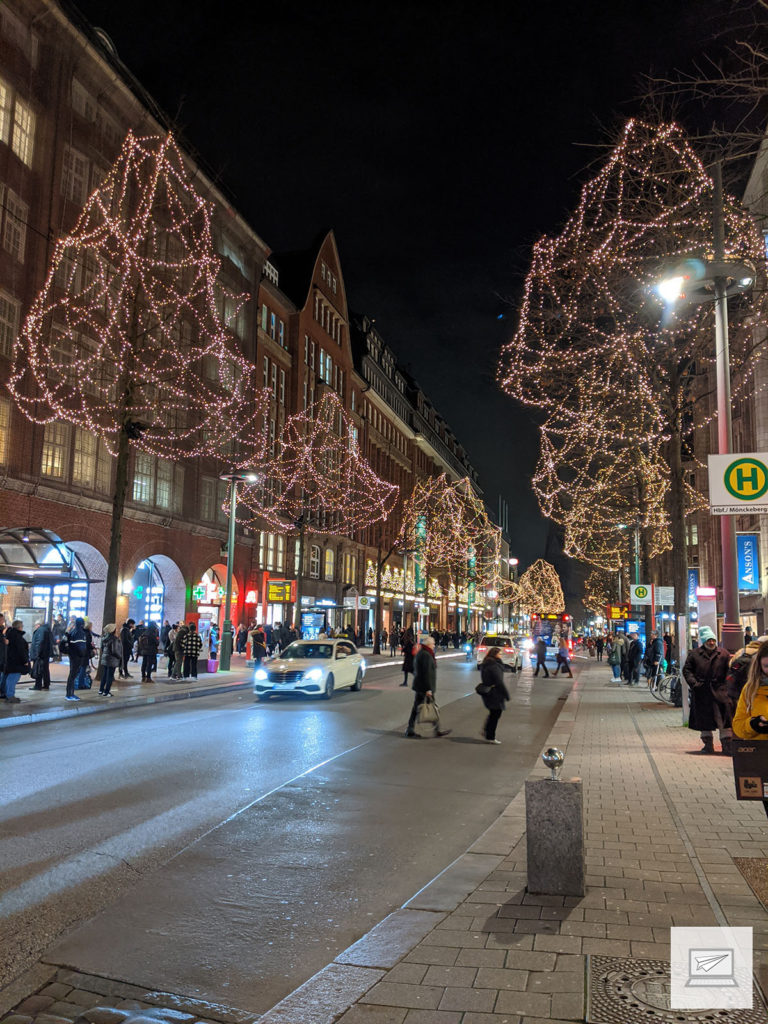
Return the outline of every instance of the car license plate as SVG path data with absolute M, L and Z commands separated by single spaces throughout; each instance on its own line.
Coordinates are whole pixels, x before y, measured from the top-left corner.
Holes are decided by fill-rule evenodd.
M 294 685 L 292 681 L 278 681 L 273 684 L 273 689 L 292 689 Z

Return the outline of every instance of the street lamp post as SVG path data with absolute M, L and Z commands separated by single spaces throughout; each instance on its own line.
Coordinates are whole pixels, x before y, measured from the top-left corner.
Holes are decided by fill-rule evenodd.
M 733 445 L 730 388 L 730 368 L 727 301 L 729 296 L 748 290 L 754 284 L 755 272 L 751 264 L 726 258 L 725 249 L 722 181 L 722 165 L 719 160 L 713 166 L 713 260 L 686 260 L 671 271 L 659 284 L 657 291 L 669 305 L 681 299 L 690 305 L 714 300 L 715 314 L 716 383 L 718 428 L 718 454 L 731 454 Z M 723 594 L 723 613 L 722 642 L 727 649 L 735 652 L 743 645 L 740 619 L 735 526 L 732 515 L 720 515 L 720 522 Z
M 220 475 L 220 479 L 227 481 L 229 485 L 229 522 L 227 556 L 227 567 L 225 615 L 220 643 L 220 667 L 222 671 L 228 671 L 231 666 L 231 659 L 233 644 L 233 635 L 231 617 L 231 606 L 232 600 L 236 518 L 237 504 L 237 482 L 256 482 L 258 478 L 257 474 L 247 471 L 238 471 Z

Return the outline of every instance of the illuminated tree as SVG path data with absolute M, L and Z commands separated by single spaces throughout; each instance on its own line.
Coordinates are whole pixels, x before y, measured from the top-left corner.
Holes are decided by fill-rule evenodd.
M 116 460 L 111 530 L 103 621 L 115 619 L 122 525 L 131 447 L 167 460 L 210 454 L 249 462 L 264 445 L 259 435 L 266 393 L 257 387 L 255 370 L 231 339 L 220 306 L 233 317 L 242 301 L 215 284 L 219 266 L 211 239 L 211 206 L 192 187 L 180 152 L 170 136 L 141 138 L 129 134 L 112 169 L 87 201 L 72 231 L 57 242 L 46 281 L 31 310 L 17 343 L 9 387 L 21 411 L 33 422 L 69 421 L 99 437 Z
M 653 125 L 629 121 L 601 171 L 583 187 L 579 206 L 557 238 L 543 238 L 535 246 L 517 331 L 502 351 L 498 377 L 503 389 L 526 404 L 549 412 L 543 431 L 544 470 L 536 485 L 543 506 L 563 511 L 562 492 L 573 478 L 585 488 L 566 512 L 580 539 L 571 530 L 572 548 L 590 551 L 588 481 L 599 489 L 594 535 L 599 545 L 607 522 L 616 528 L 626 517 L 627 493 L 613 493 L 606 483 L 617 463 L 617 451 L 651 496 L 653 520 L 662 512 L 669 540 L 655 546 L 672 546 L 677 604 L 684 611 L 686 584 L 685 513 L 699 500 L 685 489 L 682 454 L 685 438 L 695 421 L 700 426 L 709 422 L 707 379 L 715 359 L 712 305 L 685 308 L 681 319 L 662 307 L 653 290 L 666 264 L 699 259 L 711 251 L 713 183 L 678 125 Z M 752 342 L 749 324 L 764 314 L 765 296 L 761 293 L 733 302 L 731 325 L 733 334 L 732 367 L 737 377 L 736 394 L 750 378 Z M 725 247 L 729 257 L 757 262 L 761 257 L 762 241 L 749 214 L 731 197 L 725 203 Z M 573 472 L 566 456 L 558 460 L 559 451 L 578 450 L 577 467 Z M 637 515 L 648 515 L 641 493 L 633 500 Z M 644 538 L 651 539 L 655 528 L 642 522 Z
M 376 475 L 360 451 L 356 428 L 336 393 L 326 389 L 320 399 L 310 408 L 288 418 L 269 458 L 263 465 L 259 482 L 243 486 L 240 505 L 257 518 L 248 523 L 258 529 L 264 520 L 278 532 L 299 535 L 299 548 L 296 607 L 300 610 L 303 576 L 305 536 L 307 529 L 324 534 L 348 536 L 388 517 L 394 507 L 399 489 Z
M 524 611 L 530 615 L 538 613 L 563 613 L 565 606 L 565 601 L 559 577 L 553 565 L 540 558 L 530 566 L 520 577 L 518 595 L 517 599 Z
M 596 615 L 603 616 L 608 605 L 618 601 L 618 572 L 612 573 L 602 569 L 594 569 L 587 577 L 584 584 L 584 593 L 583 602 L 588 611 Z
M 458 626 L 459 606 L 462 593 L 466 596 L 468 613 L 478 591 L 496 590 L 502 600 L 508 600 L 509 582 L 500 578 L 500 531 L 491 521 L 484 506 L 467 477 L 453 482 L 443 475 L 418 482 L 403 509 L 403 536 L 406 546 L 413 546 L 422 577 L 425 581 L 427 571 L 441 574 L 447 581 L 446 592 L 454 594 Z

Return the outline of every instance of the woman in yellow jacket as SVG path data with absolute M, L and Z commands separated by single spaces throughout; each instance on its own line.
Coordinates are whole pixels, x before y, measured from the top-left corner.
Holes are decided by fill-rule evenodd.
M 740 695 L 733 721 L 733 733 L 741 739 L 760 740 L 768 740 L 768 641 L 764 641 L 755 654 L 750 665 L 746 683 Z M 763 799 L 763 804 L 768 816 L 768 799 Z

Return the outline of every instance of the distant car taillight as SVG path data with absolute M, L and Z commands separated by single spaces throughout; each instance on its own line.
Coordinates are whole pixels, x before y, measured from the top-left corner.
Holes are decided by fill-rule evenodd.
M 506 647 L 503 649 L 505 653 L 514 653 L 513 648 L 507 647 Z
M 478 651 L 485 651 L 488 649 L 484 646 L 480 646 L 479 648 L 478 646 Z

